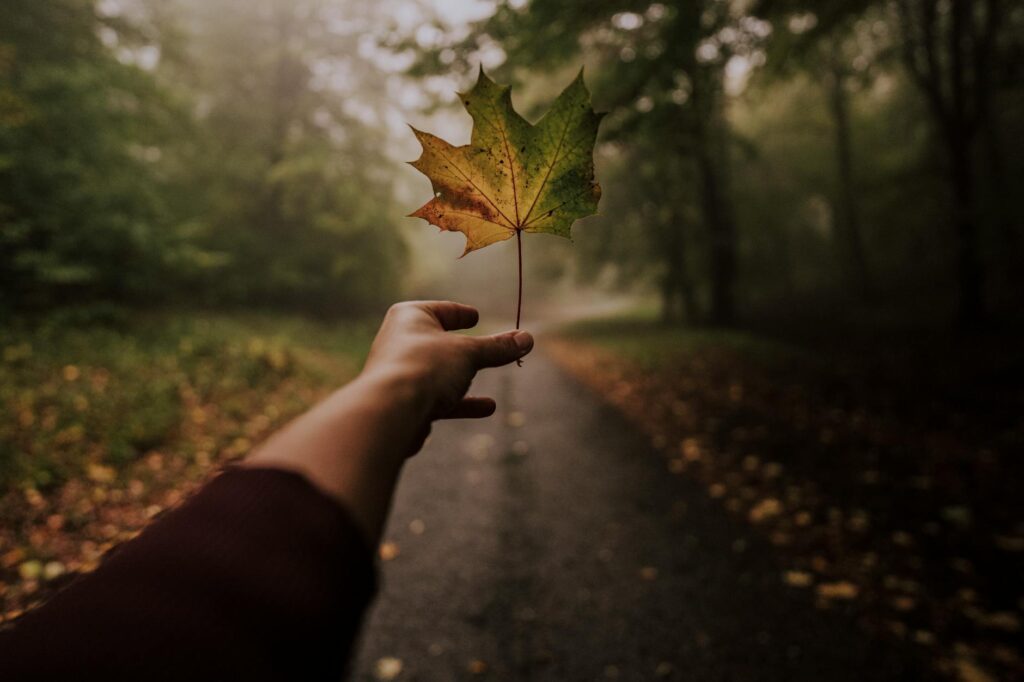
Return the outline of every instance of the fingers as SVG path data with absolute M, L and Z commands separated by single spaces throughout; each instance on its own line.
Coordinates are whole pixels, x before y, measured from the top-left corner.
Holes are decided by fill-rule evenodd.
M 521 358 L 530 352 L 534 344 L 533 336 L 523 330 L 484 337 L 468 338 L 466 342 L 470 345 L 472 358 L 476 369 L 501 366 L 512 362 Z
M 443 419 L 459 419 L 468 418 L 472 419 L 485 418 L 493 415 L 496 410 L 496 404 L 493 399 L 485 397 L 466 397 L 449 413 L 440 417 Z
M 472 328 L 476 325 L 479 319 L 479 313 L 474 307 L 449 301 L 418 301 L 411 304 L 431 314 L 440 324 L 443 329 L 447 331 Z

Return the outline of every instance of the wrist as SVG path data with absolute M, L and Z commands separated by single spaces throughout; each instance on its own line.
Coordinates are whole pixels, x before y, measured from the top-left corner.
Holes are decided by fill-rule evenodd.
M 357 393 L 369 411 L 378 412 L 385 418 L 400 420 L 391 427 L 407 427 L 415 432 L 428 418 L 431 408 L 431 402 L 424 387 L 424 378 L 413 370 L 399 366 L 392 365 L 386 368 L 368 367 L 345 388 Z

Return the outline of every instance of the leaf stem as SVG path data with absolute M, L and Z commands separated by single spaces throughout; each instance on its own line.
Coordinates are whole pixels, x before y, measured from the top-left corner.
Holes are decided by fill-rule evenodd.
M 521 229 L 516 229 L 518 264 L 518 297 L 516 319 L 516 329 L 520 329 L 522 301 L 523 281 L 522 258 L 522 248 Z
M 518 290 L 516 320 L 516 331 L 520 328 L 521 319 L 523 284 L 522 253 L 522 229 L 516 228 L 517 250 L 518 278 Z M 517 365 L 521 367 L 523 363 L 521 359 L 517 361 Z

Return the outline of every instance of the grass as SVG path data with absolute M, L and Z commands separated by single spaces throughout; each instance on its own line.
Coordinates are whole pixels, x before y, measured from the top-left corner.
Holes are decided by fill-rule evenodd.
M 0 329 L 0 491 L 17 488 L 49 490 L 97 465 L 116 474 L 146 452 L 176 445 L 186 429 L 207 418 L 205 410 L 238 421 L 269 408 L 271 416 L 297 411 L 305 406 L 294 390 L 272 399 L 280 405 L 265 405 L 276 388 L 286 383 L 320 392 L 355 374 L 372 338 L 373 323 L 354 322 L 326 325 L 291 316 L 150 314 L 116 325 L 89 323 L 71 325 L 59 318 L 31 327 Z M 200 445 L 188 443 L 185 449 L 198 450 Z
M 710 349 L 727 349 L 756 362 L 774 364 L 792 359 L 801 353 L 798 349 L 780 341 L 776 341 L 754 333 L 738 330 L 673 326 L 660 323 L 652 310 L 642 308 L 611 317 L 592 319 L 576 322 L 561 329 L 558 335 L 568 340 L 584 341 L 614 353 L 618 356 L 649 370 L 663 369 L 673 365 L 681 358 L 693 353 Z

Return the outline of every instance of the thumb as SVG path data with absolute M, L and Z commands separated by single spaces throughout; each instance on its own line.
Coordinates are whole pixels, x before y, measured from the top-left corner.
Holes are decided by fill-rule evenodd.
M 496 367 L 508 364 L 523 357 L 532 350 L 534 343 L 532 335 L 524 331 L 515 331 L 495 335 L 480 337 L 470 337 L 473 362 L 477 369 L 489 367 Z

